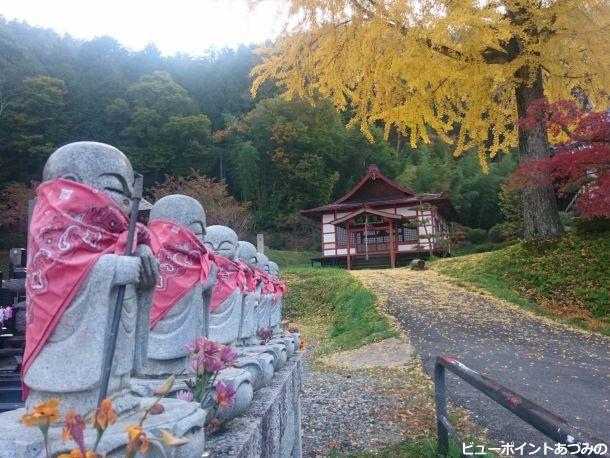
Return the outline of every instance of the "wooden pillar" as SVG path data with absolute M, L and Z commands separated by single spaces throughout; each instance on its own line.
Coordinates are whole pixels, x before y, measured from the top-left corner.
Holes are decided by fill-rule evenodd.
M 394 233 L 394 227 L 393 222 L 391 219 L 389 222 L 389 227 L 390 255 L 390 263 L 392 268 L 395 268 L 396 264 L 395 242 Z
M 348 221 L 346 224 L 346 233 L 347 259 L 347 269 L 351 271 L 351 256 L 350 235 L 350 225 Z

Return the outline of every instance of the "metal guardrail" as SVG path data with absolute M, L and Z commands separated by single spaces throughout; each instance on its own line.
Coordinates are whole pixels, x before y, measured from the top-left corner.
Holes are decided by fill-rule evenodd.
M 458 444 L 463 444 L 463 440 L 449 421 L 447 414 L 447 403 L 445 377 L 445 369 L 447 369 L 496 402 L 510 411 L 560 445 L 565 444 L 568 449 L 567 455 L 593 457 L 609 457 L 607 443 L 569 424 L 562 418 L 521 396 L 493 380 L 488 378 L 469 368 L 455 358 L 437 355 L 434 372 L 436 411 L 439 455 L 448 455 L 448 440 L 449 434 Z M 601 450 L 602 454 L 588 448 L 583 451 L 580 445 L 588 444 L 592 446 L 599 444 L 606 444 L 605 450 Z M 576 445 L 580 453 L 571 453 Z

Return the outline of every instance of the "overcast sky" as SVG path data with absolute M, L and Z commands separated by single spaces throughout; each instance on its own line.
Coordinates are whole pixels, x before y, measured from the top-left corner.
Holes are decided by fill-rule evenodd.
M 277 2 L 269 0 L 251 11 L 246 0 L 56 0 L 0 0 L 0 14 L 9 20 L 13 19 L 24 20 L 31 25 L 51 28 L 61 34 L 67 33 L 77 38 L 88 39 L 104 35 L 112 36 L 132 50 L 141 50 L 147 43 L 154 42 L 165 56 L 181 52 L 197 55 L 212 47 L 234 47 L 241 43 L 260 43 L 266 39 L 275 37 L 281 28 L 282 19 L 277 11 Z

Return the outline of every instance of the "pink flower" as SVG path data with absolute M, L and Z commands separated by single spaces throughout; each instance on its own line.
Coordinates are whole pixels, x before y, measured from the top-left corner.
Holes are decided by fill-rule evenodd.
M 219 354 L 220 360 L 227 365 L 234 363 L 237 360 L 238 356 L 236 352 L 234 351 L 232 347 L 228 346 L 224 346 L 220 349 Z
M 220 359 L 216 357 L 208 358 L 204 356 L 200 356 L 195 359 L 191 362 L 191 366 L 194 371 L 200 374 L 206 373 L 211 374 L 218 372 L 226 368 L 226 366 Z
M 220 381 L 215 384 L 215 389 L 216 393 L 213 399 L 218 405 L 221 410 L 228 407 L 233 403 L 235 399 L 236 393 L 232 385 L 229 384 L 227 385 Z
M 270 339 L 273 335 L 273 331 L 272 329 L 268 327 L 263 327 L 265 328 L 259 328 L 257 332 L 258 336 L 264 339 Z
M 214 373 L 220 371 L 226 367 L 220 355 L 221 346 L 208 338 L 201 336 L 185 346 L 190 351 L 192 356 L 191 366 L 197 373 Z
M 215 373 L 220 371 L 226 368 L 226 365 L 219 359 L 215 357 L 216 358 L 209 358 L 205 359 L 202 366 L 206 372 L 211 373 Z
M 198 336 L 194 341 L 190 343 L 185 345 L 186 349 L 198 356 L 204 354 L 208 357 L 214 356 L 219 352 L 219 346 L 215 342 L 203 336 Z
M 187 390 L 181 390 L 176 393 L 176 398 L 184 401 L 191 402 L 193 401 L 194 397 L 192 392 Z

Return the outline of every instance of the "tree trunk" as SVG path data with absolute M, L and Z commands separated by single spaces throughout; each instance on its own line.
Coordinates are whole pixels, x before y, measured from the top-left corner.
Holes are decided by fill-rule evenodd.
M 553 186 L 550 182 L 545 186 L 527 186 L 522 190 L 524 227 L 524 238 L 529 239 L 549 237 L 561 234 L 564 230 L 559 217 Z M 527 129 L 520 125 L 518 129 L 519 137 L 520 162 L 532 159 L 549 157 L 550 151 L 546 129 L 542 125 L 538 124 L 531 128 Z M 519 120 L 523 120 L 527 115 L 527 109 L 532 102 L 543 97 L 543 90 L 541 69 L 537 68 L 535 77 L 531 83 L 530 68 L 525 66 L 516 71 L 516 77 L 525 82 L 516 88 L 516 96 L 518 115 Z

